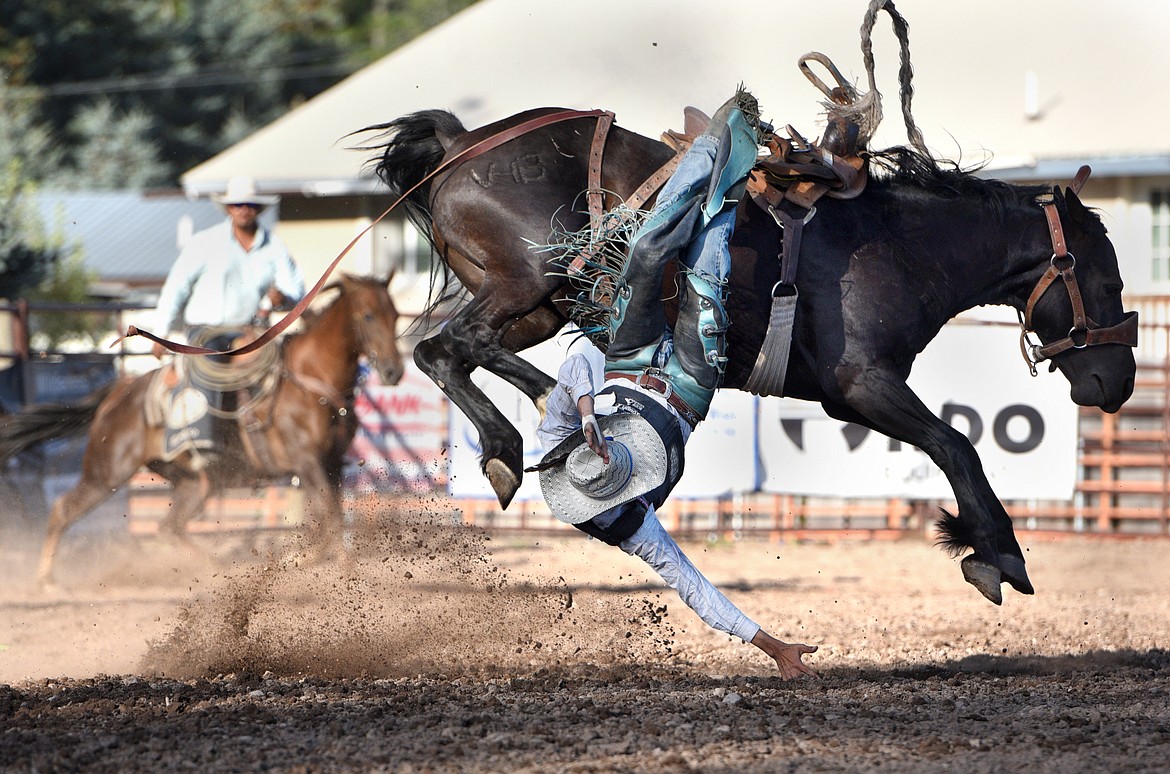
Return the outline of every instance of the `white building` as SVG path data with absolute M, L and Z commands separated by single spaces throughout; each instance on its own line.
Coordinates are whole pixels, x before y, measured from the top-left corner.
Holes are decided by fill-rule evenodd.
M 808 51 L 822 51 L 863 88 L 866 82 L 858 34 L 868 3 L 863 0 L 834 0 L 814 5 L 768 0 L 730 0 L 717 6 L 695 0 L 483 0 L 184 175 L 189 194 L 204 195 L 220 190 L 233 174 L 252 174 L 264 190 L 283 194 L 281 233 L 311 276 L 389 204 L 382 187 L 361 169 L 369 154 L 350 150 L 362 140 L 349 133 L 423 108 L 452 109 L 470 129 L 538 105 L 613 110 L 620 125 L 653 136 L 681 125 L 681 109 L 690 103 L 711 112 L 742 82 L 760 98 L 766 119 L 819 137 L 819 94 L 797 70 L 796 60 Z M 1068 180 L 1083 162 L 1095 170 L 1082 198 L 1104 212 L 1131 295 L 1170 294 L 1170 131 L 1170 103 L 1160 92 L 1161 76 L 1170 71 L 1170 6 L 1160 0 L 1122 0 L 1107 9 L 1090 0 L 988 0 L 974 4 L 918 0 L 899 0 L 897 7 L 909 22 L 915 93 L 912 113 L 935 154 L 969 164 L 986 162 L 988 173 L 1008 180 Z M 872 36 L 878 89 L 884 94 L 885 119 L 873 146 L 880 147 L 906 142 L 898 101 L 898 45 L 887 16 L 880 14 Z M 401 219 L 394 219 L 358 248 L 345 265 L 350 271 L 381 271 L 396 263 L 407 268 L 395 289 L 403 292 L 418 258 L 418 241 Z

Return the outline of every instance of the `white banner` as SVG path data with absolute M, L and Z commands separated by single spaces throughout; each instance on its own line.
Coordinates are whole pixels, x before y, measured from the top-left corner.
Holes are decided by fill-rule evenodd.
M 916 361 L 910 384 L 926 406 L 972 440 L 994 491 L 1002 499 L 1069 499 L 1072 495 L 1076 479 L 1077 409 L 1068 396 L 1069 385 L 1063 377 L 1043 370 L 1033 379 L 1019 353 L 1017 329 L 1001 326 L 953 324 L 947 326 Z M 837 497 L 902 497 L 914 499 L 953 499 L 953 493 L 943 474 L 921 451 L 860 427 L 828 418 L 817 404 L 771 397 L 761 402 L 759 442 L 764 491 Z
M 406 362 L 402 381 L 396 386 L 383 386 L 373 372 L 356 392 L 355 413 L 360 425 L 347 453 L 343 476 L 346 487 L 361 492 L 429 491 L 446 483 L 446 457 L 443 444 L 446 421 L 446 402 L 439 388 L 411 362 Z
M 698 428 L 686 448 L 685 474 L 672 496 L 697 499 L 758 490 L 831 497 L 950 499 L 954 496 L 944 476 L 921 451 L 860 427 L 828 418 L 816 403 L 776 398 L 757 399 L 739 391 L 720 391 L 707 418 Z M 1068 383 L 1057 373 L 1032 378 L 1020 356 L 1016 328 L 951 323 L 917 360 L 910 384 L 927 406 L 973 440 L 997 496 L 1007 499 L 1069 499 L 1076 480 L 1077 410 L 1068 397 Z M 450 492 L 453 496 L 490 499 L 495 496 L 479 468 L 479 438 L 473 426 L 454 405 L 450 415 Z M 510 385 L 481 370 L 474 374 L 475 381 L 519 430 L 525 442 L 525 467 L 537 463 L 544 454 L 534 437 L 538 414 L 530 401 Z M 555 376 L 571 338 L 562 337 L 523 353 L 529 361 Z M 528 474 L 516 499 L 540 499 L 537 476 Z

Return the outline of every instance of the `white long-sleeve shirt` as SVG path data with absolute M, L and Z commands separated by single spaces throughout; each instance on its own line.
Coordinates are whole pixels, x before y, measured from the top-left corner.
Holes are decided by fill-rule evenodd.
M 618 546 L 626 553 L 641 558 L 655 571 L 707 625 L 750 642 L 762 628 L 740 610 L 699 571 L 665 529 L 657 517 L 654 507 L 650 504 L 640 529 Z M 537 431 L 538 438 L 547 451 L 582 426 L 576 403 L 583 394 L 594 394 L 592 376 L 587 359 L 580 353 L 566 358 L 559 371 L 557 384 L 547 402 L 546 415 Z M 684 443 L 689 439 L 691 428 L 659 393 L 638 387 L 628 380 L 612 380 L 604 386 L 614 384 L 634 389 L 667 408 L 679 423 Z M 620 514 L 616 507 L 593 518 L 603 528 L 609 526 Z M 595 414 L 606 415 L 613 411 L 613 403 L 597 400 Z
M 156 330 L 163 334 L 192 325 L 243 325 L 251 321 L 268 289 L 274 287 L 293 302 L 304 296 L 304 279 L 284 244 L 268 229 L 259 226 L 252 249 L 246 251 L 233 234 L 230 219 L 219 224 L 194 234 L 170 270 L 159 297 L 155 322 Z

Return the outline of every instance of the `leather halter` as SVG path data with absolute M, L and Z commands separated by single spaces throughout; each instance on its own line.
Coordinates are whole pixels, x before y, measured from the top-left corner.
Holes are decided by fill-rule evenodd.
M 1054 192 L 1036 198 L 1045 214 L 1053 250 L 1049 266 L 1034 287 L 1020 316 L 1021 330 L 1020 344 L 1022 353 L 1034 377 L 1037 372 L 1036 365 L 1070 349 L 1078 349 L 1105 344 L 1120 344 L 1136 348 L 1138 341 L 1138 312 L 1126 313 L 1121 323 L 1110 327 L 1101 327 L 1087 316 L 1075 273 L 1076 260 L 1074 255 L 1068 251 Z M 1033 315 L 1036 304 L 1058 279 L 1063 280 L 1072 308 L 1073 324 L 1067 336 L 1049 344 L 1033 343 L 1027 334 L 1035 330 Z M 1089 169 L 1086 165 L 1079 170 L 1072 186 L 1073 194 L 1077 193 L 1089 175 Z

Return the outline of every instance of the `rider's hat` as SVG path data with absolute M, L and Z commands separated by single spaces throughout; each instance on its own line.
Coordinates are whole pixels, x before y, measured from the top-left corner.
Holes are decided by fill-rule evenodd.
M 668 475 L 667 452 L 663 441 L 648 421 L 639 414 L 616 413 L 598 418 L 602 433 L 607 439 L 611 462 L 607 464 L 585 444 L 583 431 L 578 430 L 549 452 L 537 469 L 543 495 L 553 515 L 560 521 L 571 524 L 582 523 L 610 508 L 626 503 L 661 486 Z
M 275 204 L 280 200 L 280 196 L 268 194 L 259 194 L 256 189 L 255 182 L 251 177 L 243 176 L 236 176 L 229 180 L 225 192 L 212 197 L 214 201 L 225 206 L 251 204 L 263 207 Z

